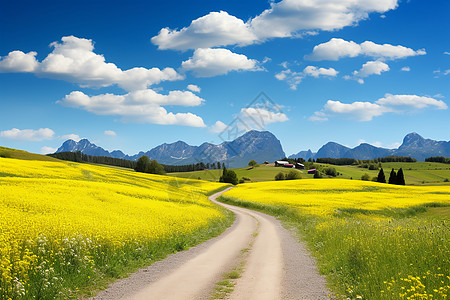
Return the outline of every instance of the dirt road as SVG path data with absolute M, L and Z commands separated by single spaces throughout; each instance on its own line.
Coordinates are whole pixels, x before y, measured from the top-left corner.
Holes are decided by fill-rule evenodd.
M 314 262 L 305 249 L 275 218 L 255 211 L 224 204 L 219 204 L 236 213 L 236 222 L 221 235 L 191 249 L 171 255 L 167 258 L 139 271 L 128 278 L 120 280 L 114 283 L 106 290 L 97 295 L 94 299 L 123 299 L 192 300 L 211 299 L 219 282 L 227 278 L 225 274 L 233 270 L 240 274 L 240 278 L 231 280 L 234 286 L 224 295 L 225 299 L 262 300 L 267 299 L 329 299 L 324 279 L 318 273 Z M 214 201 L 222 192 L 209 197 Z

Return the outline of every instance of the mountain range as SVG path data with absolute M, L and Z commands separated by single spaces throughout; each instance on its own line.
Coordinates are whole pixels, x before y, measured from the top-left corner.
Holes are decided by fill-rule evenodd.
M 110 152 L 84 139 L 77 142 L 70 140 L 65 141 L 62 145 L 56 152 L 71 152 L 80 151 L 85 154 L 96 156 L 104 156 L 131 160 L 135 160 L 144 155 L 148 156 L 151 159 L 155 159 L 160 163 L 170 165 L 184 165 L 202 162 L 206 163 L 225 162 L 228 167 L 232 168 L 246 166 L 250 160 L 256 160 L 257 162 L 272 161 L 285 157 L 280 141 L 271 133 L 267 131 L 257 131 L 253 130 L 246 133 L 232 141 L 227 141 L 217 145 L 209 143 L 204 143 L 199 146 L 192 146 L 182 141 L 178 141 L 170 144 L 165 143 L 154 148 L 146 152 L 141 151 L 137 154 L 130 156 L 125 154 L 119 150 L 115 150 Z
M 232 141 L 227 141 L 217 145 L 209 143 L 204 143 L 199 146 L 191 146 L 181 140 L 170 144 L 165 143 L 145 152 L 141 151 L 137 154 L 130 156 L 117 149 L 110 152 L 84 139 L 77 142 L 70 140 L 65 141 L 56 152 L 71 152 L 80 151 L 85 154 L 96 156 L 104 156 L 131 160 L 135 160 L 144 155 L 163 164 L 172 165 L 184 165 L 202 162 L 206 163 L 225 162 L 228 167 L 233 168 L 246 166 L 250 160 L 255 160 L 259 163 L 266 161 L 272 162 L 286 156 L 280 142 L 271 132 L 253 130 L 246 133 Z M 310 150 L 299 152 L 288 157 L 297 158 L 311 159 L 320 157 L 341 158 L 371 159 L 388 156 L 409 156 L 419 160 L 423 160 L 428 157 L 435 156 L 441 156 L 450 157 L 450 141 L 437 141 L 424 138 L 416 133 L 410 133 L 403 138 L 403 143 L 396 149 L 387 149 L 363 143 L 353 149 L 334 142 L 329 142 L 323 146 L 315 153 Z
M 371 159 L 388 156 L 408 156 L 416 159 L 422 161 L 431 156 L 441 156 L 450 157 L 450 141 L 437 141 L 423 138 L 423 137 L 416 133 L 410 133 L 405 136 L 401 145 L 396 149 L 389 149 L 378 147 L 365 143 L 363 143 L 353 149 L 334 142 L 329 142 L 323 146 L 315 154 L 311 150 L 305 151 L 301 151 L 296 154 L 290 155 L 289 158 L 302 158 L 306 159 L 323 158 L 327 157 L 332 158 L 340 158 Z

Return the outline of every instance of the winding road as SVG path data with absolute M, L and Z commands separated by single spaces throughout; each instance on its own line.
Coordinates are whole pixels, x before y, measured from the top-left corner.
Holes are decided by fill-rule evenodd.
M 232 226 L 219 236 L 186 251 L 179 252 L 138 271 L 127 278 L 116 281 L 92 299 L 131 299 L 142 300 L 146 299 L 165 300 L 194 300 L 211 299 L 217 287 L 217 283 L 224 280 L 224 275 L 240 266 L 240 277 L 233 280 L 234 286 L 227 294 L 223 295 L 224 299 L 260 300 L 279 299 L 329 299 L 329 292 L 326 287 L 325 279 L 319 275 L 314 261 L 310 256 L 303 245 L 286 229 L 274 217 L 247 209 L 220 203 L 215 200 L 227 190 L 211 195 L 210 200 L 234 212 L 236 216 L 236 220 Z

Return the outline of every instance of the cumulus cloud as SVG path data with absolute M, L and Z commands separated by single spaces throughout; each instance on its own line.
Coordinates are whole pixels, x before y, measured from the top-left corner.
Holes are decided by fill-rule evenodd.
M 408 72 L 411 70 L 409 66 L 404 66 L 406 67 L 402 67 L 401 70 L 401 71 Z
M 230 127 L 228 126 L 224 123 L 220 121 L 216 121 L 216 123 L 211 126 L 210 125 L 209 131 L 213 133 L 220 133 L 226 130 L 226 129 Z
M 312 121 L 325 121 L 332 116 L 342 116 L 360 121 L 370 121 L 375 117 L 380 116 L 386 113 L 407 113 L 414 112 L 429 108 L 440 109 L 448 109 L 447 105 L 443 101 L 428 97 L 413 95 L 396 95 L 386 94 L 385 97 L 381 98 L 374 102 L 362 102 L 358 101 L 350 103 L 343 103 L 339 101 L 328 100 L 323 109 L 313 114 L 309 119 Z
M 258 65 L 258 61 L 252 59 L 248 59 L 245 55 L 234 53 L 227 49 L 221 49 L 201 48 L 195 50 L 193 56 L 186 61 L 182 62 L 182 69 L 186 71 L 192 71 L 196 77 L 209 77 L 226 74 L 232 71 L 254 71 L 263 70 Z
M 110 136 L 116 136 L 117 135 L 116 132 L 115 132 L 111 130 L 107 130 L 103 132 L 105 133 L 103 134 Z
M 69 140 L 70 139 L 76 142 L 80 141 L 81 139 L 81 137 L 79 135 L 75 134 L 66 134 L 61 137 L 61 139 L 65 140 Z
M 92 40 L 70 36 L 66 36 L 61 38 L 61 42 L 54 42 L 49 45 L 54 49 L 40 64 L 35 58 L 37 52 L 30 52 L 26 54 L 20 51 L 12 51 L 5 57 L 0 60 L 0 72 L 33 72 L 38 76 L 63 80 L 76 83 L 81 86 L 98 87 L 102 87 L 116 85 L 128 91 L 144 89 L 151 85 L 160 83 L 162 81 L 170 81 L 183 79 L 183 77 L 172 68 L 164 68 L 166 69 L 137 67 L 126 70 L 119 69 L 114 63 L 107 63 L 103 55 L 94 52 L 94 44 Z
M 55 153 L 57 150 L 57 148 L 50 147 L 46 146 L 44 146 L 43 148 L 42 146 L 40 153 L 45 155 L 46 154 Z
M 392 60 L 404 58 L 412 56 L 425 55 L 426 51 L 423 49 L 416 50 L 399 45 L 396 46 L 388 44 L 377 44 L 370 41 L 366 41 L 360 44 L 358 44 L 352 41 L 348 41 L 338 38 L 333 38 L 329 41 L 315 46 L 311 55 L 305 55 L 305 59 L 317 61 L 324 60 L 329 60 L 336 61 L 342 58 L 361 56 L 367 56 L 379 59 L 388 60 Z
M 25 53 L 21 51 L 11 51 L 8 55 L 4 57 L 0 57 L 0 73 L 21 72 L 34 72 L 38 66 L 38 62 L 35 57 L 38 53 L 34 52 Z
M 366 63 L 365 63 L 359 71 L 354 71 L 353 74 L 356 78 L 362 78 L 367 77 L 371 75 L 381 75 L 382 72 L 386 72 L 390 70 L 389 66 L 385 63 L 380 61 L 370 61 Z
M 270 38 L 281 38 L 315 34 L 318 30 L 331 31 L 357 24 L 360 20 L 367 19 L 369 14 L 375 12 L 382 13 L 396 8 L 398 0 L 345 0 L 341 1 L 329 0 L 324 0 L 316 2 L 299 0 L 283 0 L 277 3 L 271 2 L 270 7 L 254 18 L 246 22 L 223 11 L 211 13 L 192 21 L 190 25 L 179 30 L 167 28 L 161 29 L 157 36 L 155 36 L 150 40 L 162 50 L 167 49 L 180 50 L 215 47 L 230 45 L 237 45 L 242 46 L 262 42 Z
M 238 116 L 243 126 L 246 130 L 255 129 L 260 130 L 265 129 L 266 126 L 272 123 L 282 122 L 289 121 L 288 117 L 284 113 L 276 111 L 272 111 L 263 107 L 249 107 L 247 108 L 242 108 Z
M 198 86 L 196 85 L 190 84 L 187 86 L 187 90 L 188 89 L 193 92 L 197 92 L 197 93 L 201 92 L 201 88 Z
M 169 49 L 178 50 L 182 50 L 200 48 L 206 48 L 218 46 L 223 46 L 233 44 L 245 45 L 253 43 L 257 38 L 250 28 L 249 24 L 244 23 L 242 20 L 231 15 L 224 11 L 212 12 L 204 16 L 192 21 L 189 27 L 185 27 L 180 30 L 165 28 L 161 29 L 158 35 L 150 40 L 161 50 Z
M 325 76 L 330 77 L 336 77 L 338 73 L 334 68 L 320 68 L 313 66 L 306 66 L 302 72 L 297 72 L 293 71 L 288 68 L 276 74 L 275 76 L 278 80 L 287 82 L 292 90 L 296 90 L 298 86 L 305 77 L 310 76 L 316 78 Z M 287 64 L 283 64 L 284 67 L 287 67 Z
M 150 123 L 164 125 L 179 125 L 197 127 L 206 127 L 202 118 L 191 113 L 175 113 L 169 112 L 161 105 L 197 106 L 203 103 L 203 99 L 188 91 L 171 91 L 166 95 L 160 94 L 152 90 L 151 89 L 134 91 L 124 95 L 107 94 L 103 94 L 95 96 L 89 96 L 79 91 L 72 92 L 56 103 L 71 107 L 80 108 L 92 113 L 99 115 L 108 115 L 121 116 L 124 121 L 133 122 Z
M 4 138 L 19 140 L 30 141 L 36 142 L 46 140 L 50 140 L 54 138 L 55 133 L 52 129 L 46 128 L 41 128 L 37 130 L 31 129 L 26 129 L 20 130 L 22 129 L 13 128 L 13 129 L 2 131 L 0 131 L 0 136 Z

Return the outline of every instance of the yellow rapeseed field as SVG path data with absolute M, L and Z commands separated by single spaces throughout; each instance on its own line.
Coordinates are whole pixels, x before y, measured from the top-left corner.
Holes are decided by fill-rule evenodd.
M 225 193 L 228 196 L 270 205 L 285 205 L 293 207 L 305 214 L 322 215 L 331 215 L 346 209 L 357 209 L 374 211 L 393 208 L 405 208 L 430 203 L 445 203 L 450 205 L 450 186 L 431 186 L 417 187 L 382 184 L 368 181 L 325 179 L 318 180 L 307 179 L 305 180 L 293 180 L 281 182 L 274 181 L 248 184 L 242 185 Z
M 30 161 L 0 158 L 0 299 L 41 298 L 67 297 L 74 294 L 78 288 L 88 285 L 96 278 L 119 275 L 121 266 L 127 266 L 131 260 L 149 261 L 165 253 L 182 249 L 200 237 L 195 235 L 208 235 L 211 226 L 215 227 L 226 219 L 224 212 L 208 200 L 205 193 L 220 188 L 223 184 L 205 182 L 139 173 L 113 168 L 66 162 Z
M 337 297 L 344 299 L 447 299 L 450 291 L 450 209 L 450 186 L 429 186 L 422 187 L 400 186 L 355 180 L 333 179 L 303 179 L 299 180 L 253 183 L 243 184 L 225 193 L 221 200 L 234 204 L 259 209 L 278 216 L 295 226 L 318 260 L 321 273 L 327 275 Z

